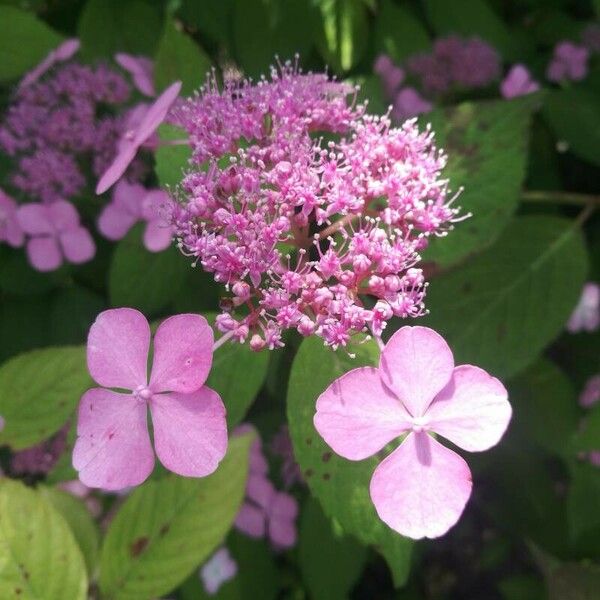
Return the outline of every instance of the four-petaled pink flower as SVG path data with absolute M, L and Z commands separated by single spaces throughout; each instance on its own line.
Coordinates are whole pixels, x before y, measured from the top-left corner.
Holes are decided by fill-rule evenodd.
M 17 203 L 0 188 L 0 242 L 5 242 L 9 245 L 16 248 L 22 246 L 24 241 L 24 234 L 18 221 L 17 214 Z
M 593 282 L 587 282 L 584 286 L 583 290 L 577 305 L 571 315 L 567 324 L 567 330 L 572 333 L 576 333 L 581 331 L 594 332 L 600 327 L 600 285 Z
M 154 133 L 165 118 L 171 107 L 177 98 L 182 85 L 180 81 L 176 81 L 163 91 L 161 95 L 146 109 L 137 126 L 126 131 L 120 141 L 117 154 L 113 161 L 100 178 L 96 188 L 96 193 L 101 194 L 111 187 L 125 172 L 135 157 L 138 150 Z
M 502 82 L 500 86 L 501 95 L 508 99 L 530 94 L 539 90 L 540 86 L 535 80 L 533 80 L 529 71 L 523 64 L 515 64 L 511 68 Z
M 116 53 L 115 60 L 120 66 L 131 74 L 135 87 L 143 94 L 151 97 L 155 96 L 155 90 L 153 80 L 153 62 L 149 59 L 143 56 L 136 56 L 125 53 Z
M 212 364 L 213 332 L 201 315 L 185 314 L 169 317 L 158 328 L 154 337 L 153 362 L 150 376 L 147 375 L 150 344 L 150 328 L 146 319 L 138 310 L 121 308 L 101 312 L 89 331 L 87 350 L 88 369 L 93 379 L 103 387 L 90 389 L 82 397 L 79 409 L 77 432 L 78 436 L 73 452 L 73 464 L 84 484 L 109 490 L 116 490 L 142 483 L 153 470 L 154 458 L 147 425 L 147 412 L 149 407 L 152 418 L 155 449 L 159 459 L 166 468 L 183 476 L 202 477 L 213 472 L 225 454 L 227 445 L 226 411 L 219 394 L 204 385 Z M 105 388 L 115 388 L 126 392 Z
M 149 190 L 138 184 L 130 183 L 122 179 L 115 185 L 111 203 L 106 205 L 99 217 L 98 224 L 98 229 L 104 236 L 113 241 L 123 238 L 135 223 L 141 220 L 146 222 L 143 238 L 144 245 L 150 252 L 158 252 L 167 248 L 171 243 L 175 229 L 169 221 L 173 203 L 168 193 L 159 189 Z
M 218 591 L 222 584 L 232 579 L 237 573 L 238 568 L 237 564 L 230 554 L 226 547 L 222 547 L 214 553 L 200 569 L 200 576 L 207 594 L 214 595 Z
M 390 339 L 381 354 L 379 368 L 367 367 L 354 369 L 334 381 L 317 400 L 314 423 L 318 432 L 337 454 L 351 460 L 362 460 L 377 453 L 399 436 L 409 432 L 401 444 L 376 467 L 370 483 L 370 495 L 380 518 L 397 532 L 412 538 L 439 537 L 458 521 L 470 496 L 472 485 L 470 469 L 462 457 L 439 443 L 431 434 L 435 433 L 468 451 L 482 451 L 496 445 L 509 424 L 511 410 L 506 391 L 501 382 L 478 367 L 465 365 L 455 367 L 452 352 L 442 337 L 430 328 L 418 327 L 402 327 Z
M 70 202 L 60 200 L 49 204 L 33 203 L 21 205 L 16 213 L 20 227 L 29 237 L 26 246 L 28 258 L 33 267 L 40 271 L 52 271 L 59 267 L 65 259 L 71 263 L 80 264 L 89 261 L 95 254 L 95 245 L 92 237 L 88 230 L 81 226 L 79 216 L 76 209 Z

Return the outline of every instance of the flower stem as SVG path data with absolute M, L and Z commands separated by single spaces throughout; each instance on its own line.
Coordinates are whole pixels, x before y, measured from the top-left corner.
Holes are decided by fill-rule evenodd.
M 213 348 L 213 352 L 214 352 L 221 346 L 226 342 L 233 336 L 234 332 L 232 329 L 231 331 L 230 331 L 223 335 L 214 343 Z
M 521 196 L 524 201 L 535 203 L 552 203 L 576 205 L 585 205 L 600 206 L 600 195 L 592 195 L 579 193 L 558 191 L 523 191 Z

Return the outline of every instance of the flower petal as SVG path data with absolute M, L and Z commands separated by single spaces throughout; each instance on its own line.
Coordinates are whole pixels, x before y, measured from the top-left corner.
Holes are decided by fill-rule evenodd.
M 48 213 L 55 230 L 60 232 L 73 230 L 79 227 L 80 221 L 79 214 L 74 205 L 66 201 L 58 200 L 47 206 Z
M 276 494 L 274 486 L 268 478 L 264 475 L 249 473 L 246 489 L 246 497 L 250 499 L 259 506 L 264 509 L 270 506 Z
M 173 227 L 165 223 L 161 220 L 154 220 L 147 223 L 143 236 L 143 242 L 146 249 L 151 252 L 159 252 L 164 250 L 170 246 L 173 239 Z
M 147 408 L 145 402 L 139 402 L 133 395 L 123 394 L 100 388 L 94 388 L 84 394 L 80 402 L 77 432 L 78 436 L 73 451 L 73 466 L 79 473 L 80 480 L 89 487 L 97 487 L 109 490 L 117 490 L 142 483 L 153 471 L 154 459 L 147 427 Z
M 99 179 L 95 190 L 96 194 L 102 194 L 107 190 L 115 183 L 119 180 L 135 157 L 139 146 L 133 143 L 133 140 L 126 140 L 120 144 L 118 152 L 113 161 Z
M 467 451 L 483 451 L 497 444 L 504 433 L 510 421 L 512 410 L 507 398 L 508 394 L 502 383 L 482 369 L 469 365 L 463 365 L 455 368 L 450 382 L 438 395 L 427 411 L 427 421 L 431 429 Z
M 374 454 L 412 425 L 408 422 L 409 416 L 401 403 L 382 383 L 379 370 L 371 367 L 361 367 L 353 370 L 336 379 L 317 399 L 314 421 L 315 428 L 331 448 L 339 455 L 351 460 L 361 460 Z
M 253 538 L 264 538 L 266 531 L 266 516 L 263 510 L 258 507 L 251 504 L 252 503 L 245 502 L 241 507 L 235 519 L 235 527 L 240 531 Z
M 140 146 L 153 134 L 164 119 L 173 104 L 177 98 L 182 86 L 181 81 L 176 81 L 163 91 L 148 109 L 141 121 L 137 129 L 134 141 L 136 148 Z
M 146 385 L 147 379 L 147 362 L 150 339 L 150 329 L 147 321 L 143 314 L 134 309 L 126 308 L 105 310 L 98 315 L 88 334 L 87 353 L 88 368 L 91 375 L 98 384 L 108 387 L 114 387 L 134 390 L 141 385 Z
M 147 192 L 146 188 L 140 184 L 136 183 L 129 183 L 126 179 L 122 179 L 115 185 L 112 196 L 112 203 L 122 210 L 139 219 L 142 215 L 142 204 Z
M 50 218 L 47 206 L 40 203 L 28 203 L 20 206 L 17 211 L 17 219 L 24 232 L 29 235 L 54 235 L 54 230 Z
M 296 543 L 297 537 L 297 531 L 295 521 L 297 515 L 298 509 L 296 501 L 293 497 L 285 493 L 278 493 L 275 498 L 271 509 L 271 513 L 268 524 L 269 537 L 274 546 L 281 549 L 285 549 L 293 547 Z
M 168 469 L 182 476 L 203 477 L 214 472 L 227 451 L 227 439 L 226 410 L 218 394 L 208 387 L 203 387 L 199 390 L 190 394 L 173 393 L 169 394 L 155 394 L 151 401 L 151 411 L 154 428 L 154 439 L 156 452 L 161 463 Z
M 423 416 L 427 408 L 436 395 L 449 382 L 454 366 L 453 355 L 445 340 L 436 332 L 429 328 L 417 326 L 413 327 L 406 326 L 395 332 L 382 351 L 379 368 L 382 380 L 398 397 L 411 414 L 415 417 Z
M 42 237 L 34 237 L 27 242 L 26 249 L 29 261 L 34 268 L 40 271 L 45 272 L 51 271 L 57 269 L 62 263 L 63 258 L 59 247 L 55 237 L 46 236 Z
M 105 206 L 100 215 L 98 221 L 98 229 L 106 238 L 112 241 L 116 241 L 122 239 L 134 224 L 137 222 L 138 218 L 132 214 L 120 208 L 113 203 Z
M 196 314 L 181 314 L 169 318 L 162 322 L 157 331 L 154 338 L 154 356 L 150 384 L 153 392 L 171 392 L 190 393 L 196 391 L 203 385 L 207 378 L 212 364 L 213 342 L 213 333 L 205 318 Z
M 94 241 L 89 231 L 83 227 L 61 233 L 59 237 L 64 254 L 68 261 L 75 264 L 80 264 L 88 261 L 92 259 L 95 253 L 96 249 Z
M 443 446 L 428 434 L 422 432 L 409 434 L 399 447 L 376 467 L 370 485 L 370 495 L 379 516 L 385 523 L 400 534 L 414 539 L 439 537 L 445 534 L 459 519 L 470 496 L 472 487 L 471 475 L 468 465 L 458 454 Z

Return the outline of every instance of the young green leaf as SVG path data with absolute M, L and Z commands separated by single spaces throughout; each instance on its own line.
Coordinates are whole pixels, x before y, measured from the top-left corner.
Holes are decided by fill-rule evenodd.
M 87 370 L 84 347 L 53 347 L 28 352 L 11 359 L 0 366 L 0 413 L 5 421 L 5 427 L 0 433 L 0 445 L 7 444 L 16 451 L 40 442 L 58 431 L 73 413 L 83 392 L 93 385 Z
M 231 438 L 227 455 L 215 473 L 203 479 L 183 478 L 172 475 L 157 481 L 150 481 L 137 488 L 120 509 L 108 530 L 101 553 L 100 588 L 106 598 L 140 600 L 161 596 L 170 591 L 186 578 L 198 565 L 212 553 L 223 540 L 236 515 L 244 495 L 248 461 L 248 452 L 251 436 Z
M 88 584 L 85 563 L 81 552 L 64 518 L 44 496 L 19 482 L 4 478 L 0 484 L 0 598 L 17 598 L 25 600 L 43 599 L 48 600 L 83 600 L 87 599 Z

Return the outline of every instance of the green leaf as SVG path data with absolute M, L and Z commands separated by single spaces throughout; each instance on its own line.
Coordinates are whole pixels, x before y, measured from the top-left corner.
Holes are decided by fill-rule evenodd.
M 51 29 L 44 23 L 36 18 L 31 12 L 8 6 L 0 6 L 0 81 L 6 81 L 17 78 L 38 64 L 52 50 L 60 44 L 63 39 L 59 34 Z
M 238 61 L 247 75 L 255 77 L 267 72 L 274 59 L 270 35 L 270 27 L 271 15 L 266 4 L 265 0 L 235 0 L 233 19 L 233 34 L 235 53 Z
M 82 287 L 72 286 L 72 287 L 58 291 L 52 296 L 49 321 L 50 335 L 53 344 L 76 344 L 85 342 L 88 331 L 95 318 L 105 307 L 104 298 Z
M 84 347 L 55 347 L 31 351 L 9 360 L 0 367 L 0 414 L 5 420 L 5 427 L 0 433 L 0 444 L 8 444 L 15 450 L 26 448 L 49 437 L 60 429 L 74 411 L 82 394 L 92 383 L 87 371 Z
M 408 577 L 413 542 L 399 535 L 382 522 L 378 517 L 369 495 L 369 481 L 378 462 L 376 457 L 356 462 L 347 460 L 334 454 L 314 428 L 313 419 L 317 398 L 335 378 L 356 367 L 377 364 L 379 352 L 373 341 L 351 348 L 357 355 L 354 360 L 349 357 L 346 350 L 333 352 L 324 346 L 321 340 L 311 336 L 303 341 L 294 360 L 289 381 L 287 401 L 288 421 L 296 459 L 312 492 L 319 500 L 326 515 L 339 524 L 344 533 L 352 535 L 365 544 L 374 545 L 385 557 L 392 571 L 395 584 L 402 585 Z
M 369 32 L 367 7 L 362 0 L 322 0 L 319 4 L 322 21 L 317 44 L 325 60 L 336 72 L 341 73 L 349 70 L 357 64 L 363 56 L 367 48 Z
M 247 344 L 240 344 L 227 342 L 215 351 L 211 370 L 206 385 L 217 391 L 221 397 L 227 409 L 227 421 L 230 429 L 242 420 L 262 386 L 266 377 L 269 360 L 269 351 L 257 352 L 252 351 Z
M 111 57 L 115 52 L 126 52 L 150 56 L 154 55 L 157 42 L 160 38 L 162 26 L 162 17 L 160 3 L 152 3 L 141 0 L 129 0 L 125 2 L 118 0 L 88 0 L 81 14 L 77 29 L 79 38 L 82 44 L 82 54 L 86 60 Z
M 600 504 L 600 472 L 597 466 L 587 463 L 575 464 L 567 498 L 567 512 L 571 541 L 575 546 L 579 553 L 585 556 L 598 556 L 600 552 L 600 512 L 598 508 Z M 600 449 L 600 438 L 597 438 L 597 448 Z
M 543 114 L 548 121 L 558 140 L 566 142 L 570 151 L 579 157 L 590 162 L 596 166 L 600 166 L 600 154 L 597 150 L 600 146 L 600 95 L 581 89 L 567 89 L 550 93 L 544 105 Z M 573 107 L 577 107 L 577 119 L 573 115 Z
M 315 33 L 319 24 L 320 17 L 318 9 L 314 3 L 306 0 L 276 0 L 271 2 L 270 9 L 273 15 L 270 38 L 273 49 L 272 62 L 276 54 L 283 61 L 294 58 L 297 53 L 301 61 L 308 56 L 315 41 Z
M 77 426 L 77 419 L 73 418 L 67 434 L 64 451 L 58 459 L 51 471 L 46 475 L 45 484 L 52 485 L 59 483 L 78 479 L 78 473 L 74 468 L 72 464 L 72 452 L 77 436 L 76 432 Z
M 528 366 L 562 330 L 579 297 L 587 271 L 587 254 L 578 224 L 563 218 L 540 216 L 529 216 L 514 219 L 494 246 L 463 267 L 433 280 L 429 287 L 426 301 L 430 314 L 420 322 L 439 331 L 452 347 L 457 364 L 470 363 L 478 365 L 499 377 L 510 377 Z
M 114 599 L 146 599 L 161 596 L 176 587 L 205 559 L 210 555 L 223 540 L 235 517 L 244 495 L 247 470 L 250 435 L 231 439 L 227 455 L 215 473 L 203 479 L 184 478 L 171 475 L 158 481 L 149 481 L 141 486 L 129 497 L 112 522 L 106 535 L 101 555 L 100 587 L 104 597 Z
M 231 25 L 234 0 L 223 0 L 198 2 L 197 0 L 182 0 L 182 4 L 178 14 L 184 22 L 198 28 L 202 33 L 213 41 L 221 44 L 227 47 L 231 47 Z
M 436 135 L 436 145 L 448 153 L 448 164 L 443 173 L 444 178 L 449 178 L 451 191 L 455 192 L 465 187 L 455 203 L 462 208 L 461 214 L 473 213 L 471 217 L 457 224 L 447 237 L 434 239 L 424 255 L 425 260 L 432 260 L 444 266 L 455 264 L 474 252 L 493 243 L 500 234 L 517 208 L 521 188 L 526 170 L 528 135 L 531 111 L 539 100 L 535 97 L 529 96 L 510 101 L 466 102 L 455 107 L 440 109 L 424 117 L 425 122 L 431 123 Z
M 388 54 L 395 61 L 399 63 L 409 56 L 413 54 L 427 50 L 430 46 L 429 35 L 420 22 L 406 9 L 395 4 L 390 0 L 384 0 L 379 8 L 374 27 L 374 35 L 377 52 Z
M 326 598 L 330 600 L 343 600 L 347 598 L 351 589 L 360 577 L 365 564 L 367 555 L 366 548 L 347 536 L 336 535 L 330 523 L 316 500 L 310 499 L 303 508 L 299 528 L 299 565 L 305 582 L 313 598 Z
M 548 600 L 597 600 L 600 586 L 600 566 L 592 564 L 571 564 L 567 563 L 562 565 L 551 571 L 547 578 Z
M 568 455 L 571 448 L 571 438 L 578 425 L 579 417 L 574 390 L 572 384 L 563 372 L 549 360 L 540 359 L 513 381 L 510 390 L 510 397 L 515 413 L 513 419 L 515 425 L 523 428 L 525 434 L 552 454 Z
M 89 576 L 93 577 L 98 558 L 100 541 L 99 530 L 90 513 L 83 501 L 60 489 L 42 486 L 38 491 L 62 516 L 69 526 L 84 558 Z
M 161 187 L 169 187 L 174 188 L 182 181 L 184 172 L 188 170 L 191 153 L 191 149 L 188 144 L 168 145 L 163 144 L 158 147 L 155 152 L 155 170 Z M 167 124 L 161 124 L 158 130 L 158 135 L 162 141 L 167 141 L 187 139 L 187 133 L 177 127 Z
M 515 38 L 502 20 L 492 9 L 486 0 L 463 0 L 459 3 L 453 3 L 446 0 L 424 0 L 427 14 L 434 28 L 438 34 L 459 34 L 465 36 L 477 35 L 500 51 L 505 58 L 518 60 L 522 53 L 522 49 L 515 42 Z
M 137 225 L 116 245 L 109 271 L 109 295 L 112 306 L 128 306 L 137 308 L 147 315 L 154 315 L 167 306 L 176 295 L 184 280 L 189 264 L 174 246 L 156 254 L 146 250 L 142 244 L 142 225 Z
M 17 598 L 21 600 L 63 600 L 67 599 L 80 600 L 87 598 L 87 576 L 83 557 L 65 520 L 43 496 L 18 482 L 5 478 L 0 483 L 0 598 Z
M 181 94 L 185 96 L 190 95 L 203 83 L 211 66 L 210 59 L 192 38 L 185 34 L 171 18 L 165 24 L 164 31 L 156 55 L 154 70 L 154 77 L 158 92 L 177 80 L 183 81 Z
M 0 257 L 0 288 L 7 293 L 18 295 L 29 295 L 42 294 L 58 286 L 64 273 L 62 269 L 48 273 L 43 273 L 32 268 L 28 262 L 26 256 L 22 248 L 14 250 L 2 247 Z

